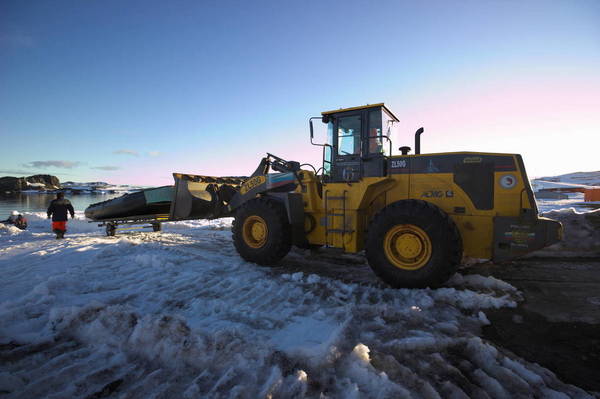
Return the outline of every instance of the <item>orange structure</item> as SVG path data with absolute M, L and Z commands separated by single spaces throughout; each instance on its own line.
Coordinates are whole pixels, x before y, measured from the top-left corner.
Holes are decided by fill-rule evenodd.
M 600 201 L 600 187 L 596 188 L 586 188 L 584 194 L 584 201 L 587 202 L 591 202 Z

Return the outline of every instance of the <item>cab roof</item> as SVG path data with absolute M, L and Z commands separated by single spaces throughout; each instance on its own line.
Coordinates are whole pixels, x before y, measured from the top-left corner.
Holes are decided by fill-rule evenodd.
M 382 108 L 384 112 L 385 112 L 392 118 L 397 122 L 399 122 L 398 118 L 382 103 L 378 103 L 374 104 L 369 104 L 361 106 L 354 107 L 348 108 L 342 108 L 335 110 L 321 112 L 322 115 L 328 115 L 346 112 L 349 111 L 353 111 L 366 109 L 373 108 Z

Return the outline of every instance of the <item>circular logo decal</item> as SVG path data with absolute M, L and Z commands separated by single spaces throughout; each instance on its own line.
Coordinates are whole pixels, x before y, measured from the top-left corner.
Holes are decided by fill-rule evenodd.
M 511 175 L 504 175 L 500 180 L 500 184 L 503 188 L 508 189 L 512 188 L 516 186 L 517 180 L 515 176 Z

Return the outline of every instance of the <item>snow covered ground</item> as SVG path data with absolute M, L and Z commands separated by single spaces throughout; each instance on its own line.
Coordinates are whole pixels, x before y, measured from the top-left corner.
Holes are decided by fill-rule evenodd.
M 566 199 L 559 200 L 555 199 L 544 199 L 536 198 L 536 202 L 540 213 L 545 214 L 545 213 L 561 209 L 568 209 L 572 208 L 578 212 L 588 212 L 592 210 L 600 208 L 599 204 L 584 202 L 584 193 L 564 193 L 569 197 Z
M 571 257 L 594 257 L 600 260 L 600 209 L 584 212 L 572 208 L 560 208 L 544 213 L 543 216 L 559 221 L 563 224 L 564 234 L 563 240 L 551 246 L 531 254 L 531 256 L 548 256 Z
M 168 223 L 162 233 L 141 232 L 106 238 L 99 227 L 80 218 L 70 223 L 66 240 L 55 241 L 43 214 L 29 214 L 30 230 L 22 232 L 12 227 L 0 227 L 0 396 L 9 398 L 68 397 L 171 398 L 300 398 L 304 397 L 355 398 L 510 398 L 514 397 L 575 398 L 592 397 L 581 389 L 561 382 L 552 372 L 522 359 L 479 338 L 480 327 L 489 323 L 485 310 L 515 306 L 522 296 L 514 287 L 496 278 L 456 274 L 445 288 L 393 290 L 379 282 L 360 256 L 317 254 L 295 250 L 277 268 L 270 269 L 247 263 L 237 255 L 231 241 L 230 220 Z

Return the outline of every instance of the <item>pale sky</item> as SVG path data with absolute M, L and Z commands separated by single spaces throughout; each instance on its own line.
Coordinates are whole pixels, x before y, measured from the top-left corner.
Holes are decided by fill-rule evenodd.
M 0 175 L 54 174 L 65 180 L 158 185 L 171 184 L 173 172 L 216 175 L 250 175 L 266 152 L 320 166 L 320 148 L 309 145 L 308 118 L 326 110 L 384 101 L 401 120 L 393 148 L 413 144 L 413 132 L 423 125 L 422 152 L 479 151 L 522 153 L 530 177 L 600 169 L 600 5 L 600 1 L 470 1 L 310 1 L 302 2 L 260 1 L 252 2 L 74 1 L 40 2 L 5 1 L 0 4 L 0 134 L 4 151 L 0 163 Z

